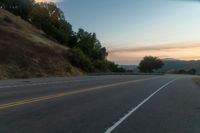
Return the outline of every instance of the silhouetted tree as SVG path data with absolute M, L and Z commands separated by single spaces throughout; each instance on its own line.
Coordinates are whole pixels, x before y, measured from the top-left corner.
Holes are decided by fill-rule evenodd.
M 23 19 L 28 20 L 28 16 L 30 12 L 32 9 L 34 2 L 34 0 L 1 0 L 0 3 L 0 7 L 11 12 L 16 15 L 21 16 Z
M 107 61 L 109 70 L 112 72 L 126 72 L 126 70 L 124 68 L 120 67 L 118 67 L 120 66 L 114 63 L 115 62 Z
M 108 54 L 105 47 L 102 47 L 100 41 L 96 38 L 96 34 L 95 33 L 91 33 L 87 32 L 82 29 L 79 29 L 78 33 L 77 34 L 77 47 L 81 49 L 85 54 L 93 60 L 105 60 L 105 58 L 106 58 Z
M 179 69 L 177 74 L 186 74 L 187 73 L 186 70 L 182 69 L 180 69 L 180 71 Z
M 196 73 L 196 69 L 191 69 L 186 72 L 189 74 L 195 75 Z
M 146 58 L 145 56 L 141 62 L 140 61 L 139 67 L 138 67 L 141 72 L 146 72 L 150 73 L 154 71 L 155 70 L 157 70 L 163 66 L 165 64 L 161 61 L 163 60 L 161 60 L 157 57 L 150 56 L 146 56 Z

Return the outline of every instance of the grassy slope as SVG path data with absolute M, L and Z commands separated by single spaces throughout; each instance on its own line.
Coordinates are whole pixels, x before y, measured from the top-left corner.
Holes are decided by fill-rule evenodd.
M 171 59 L 169 60 L 164 60 L 164 65 L 165 63 L 164 67 L 159 70 L 159 71 L 170 72 L 175 71 L 173 70 L 178 70 L 182 69 L 187 70 L 194 69 L 192 68 L 196 69 L 198 74 L 200 73 L 200 61 L 191 61 L 175 60 Z
M 48 39 L 44 33 L 33 26 L 27 22 L 16 16 L 4 10 L 0 9 L 0 79 L 11 78 L 26 78 L 39 77 L 56 76 L 79 75 L 81 74 L 81 71 L 71 66 L 71 64 L 66 60 L 65 55 L 68 49 L 68 48 L 58 44 L 54 41 Z

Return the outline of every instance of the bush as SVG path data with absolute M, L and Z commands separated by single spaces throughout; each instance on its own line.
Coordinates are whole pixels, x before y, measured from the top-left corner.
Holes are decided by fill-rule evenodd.
M 109 71 L 108 66 L 108 62 L 105 60 L 97 60 L 93 62 L 93 64 L 95 68 L 96 69 L 100 71 L 105 71 L 103 72 Z
M 140 61 L 139 67 L 138 67 L 141 72 L 150 73 L 151 73 L 155 70 L 157 70 L 161 68 L 164 64 L 161 59 L 160 59 L 157 57 L 149 56 L 145 56 L 141 62 Z
M 196 73 L 196 69 L 190 69 L 190 71 L 189 69 L 187 73 L 193 75 L 197 74 Z
M 126 72 L 126 70 L 125 69 L 120 67 L 116 64 L 114 62 L 108 61 L 107 60 L 108 68 L 111 72 Z
M 181 70 L 176 70 L 172 73 L 177 74 L 188 74 L 195 75 L 196 73 L 196 69 L 191 69 L 187 71 L 183 69 L 179 69 Z
M 81 68 L 85 71 L 87 72 L 91 72 L 95 69 L 94 68 L 91 61 L 90 60 L 80 49 L 76 48 L 71 48 L 73 49 L 68 50 L 67 57 L 71 63 L 75 66 L 79 68 Z

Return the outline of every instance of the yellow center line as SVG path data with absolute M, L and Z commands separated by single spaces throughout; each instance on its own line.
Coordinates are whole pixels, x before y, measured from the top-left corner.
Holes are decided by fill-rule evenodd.
M 154 79 L 161 78 L 159 77 L 156 77 L 152 78 L 147 78 L 138 80 L 128 81 L 116 83 L 111 84 L 107 85 L 100 86 L 88 88 L 87 89 L 83 89 L 69 92 L 66 92 L 55 94 L 44 96 L 33 98 L 22 100 L 14 102 L 12 102 L 4 104 L 0 104 L 0 110 L 9 108 L 18 106 L 31 103 L 35 103 L 36 102 L 48 100 L 61 97 L 75 95 L 75 94 L 79 94 L 93 91 L 98 90 L 104 88 L 105 88 L 121 85 L 125 84 L 138 82 Z

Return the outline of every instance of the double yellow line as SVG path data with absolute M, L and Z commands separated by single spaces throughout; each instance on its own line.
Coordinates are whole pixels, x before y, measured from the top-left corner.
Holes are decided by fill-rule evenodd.
M 4 104 L 0 104 L 0 110 L 9 108 L 18 106 L 26 104 L 35 103 L 37 102 L 49 100 L 61 97 L 74 95 L 84 93 L 93 91 L 98 90 L 104 88 L 112 87 L 120 85 L 124 85 L 125 84 L 138 82 L 154 79 L 161 78 L 159 77 L 154 77 L 152 78 L 147 78 L 138 80 L 128 81 L 116 83 L 111 84 L 107 85 L 100 86 L 89 88 L 73 91 L 69 92 L 65 92 L 56 94 L 48 95 L 49 96 L 44 96 L 33 98 L 22 100 L 14 102 L 12 102 Z

